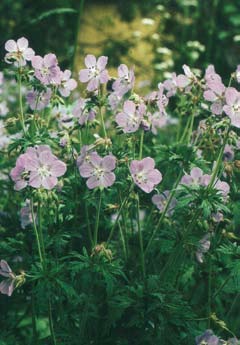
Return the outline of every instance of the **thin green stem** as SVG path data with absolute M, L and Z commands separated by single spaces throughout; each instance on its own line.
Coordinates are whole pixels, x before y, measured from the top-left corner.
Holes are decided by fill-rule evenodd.
M 101 205 L 102 199 L 102 191 L 100 191 L 99 201 L 98 203 L 97 214 L 95 226 L 94 233 L 93 242 L 95 247 L 97 245 L 98 237 L 99 222 L 100 216 Z
M 104 134 L 104 137 L 107 138 L 107 134 L 106 130 L 103 116 L 102 108 L 100 105 L 99 110 L 101 121 L 102 126 Z
M 19 106 L 20 116 L 20 120 L 24 134 L 26 134 L 26 130 L 24 120 L 23 108 L 22 99 L 22 87 L 21 72 L 19 68 L 18 75 L 18 85 L 19 101 Z
M 146 274 L 145 261 L 144 252 L 143 241 L 141 228 L 140 221 L 140 210 L 139 201 L 139 197 L 137 194 L 137 224 L 139 239 L 140 252 L 141 260 L 141 265 L 143 278 L 145 281 Z
M 85 209 L 87 221 L 87 227 L 88 235 L 91 246 L 92 248 L 93 246 L 93 239 L 90 225 L 89 218 L 89 214 L 87 204 L 85 204 Z
M 149 250 L 154 239 L 163 221 L 168 210 L 172 200 L 176 192 L 176 189 L 181 179 L 182 175 L 182 170 L 181 170 L 178 176 L 173 189 L 172 190 L 170 194 L 164 209 L 154 230 L 145 250 L 145 256 Z
M 31 213 L 33 224 L 33 226 L 36 238 L 37 243 L 38 251 L 39 256 L 42 267 L 44 268 L 44 261 L 41 248 L 41 244 L 36 223 L 34 212 L 33 205 L 33 199 L 31 199 L 30 203 Z
M 214 184 L 219 171 L 222 163 L 223 153 L 224 155 L 224 149 L 228 139 L 228 137 L 230 130 L 230 125 L 229 125 L 228 129 L 224 138 L 224 140 L 219 152 L 217 160 L 212 176 L 209 184 L 207 188 L 208 191 L 212 188 Z
M 123 250 L 125 261 L 127 261 L 127 251 L 126 246 L 125 239 L 124 235 L 123 230 L 119 221 L 118 220 L 118 225 L 120 232 L 120 234 L 122 242 Z
M 194 119 L 194 108 L 193 111 L 191 115 L 191 119 L 188 132 L 187 138 L 187 142 L 188 144 L 190 143 L 193 129 Z
M 139 153 L 139 160 L 143 159 L 142 158 L 143 147 L 144 135 L 144 130 L 142 130 L 140 138 L 140 142 Z
M 211 305 L 212 301 L 211 296 L 212 298 L 212 263 L 211 256 L 210 256 L 209 260 L 209 264 L 208 281 L 208 315 L 210 316 L 212 313 L 212 309 Z M 208 323 L 208 328 L 210 328 L 211 324 L 211 319 L 209 316 Z
M 121 213 L 124 207 L 127 203 L 130 197 L 130 195 L 134 187 L 134 186 L 133 184 L 130 188 L 130 189 L 127 196 L 124 199 L 120 206 L 117 217 L 113 225 L 108 238 L 107 240 L 107 244 L 108 244 L 112 237 L 114 233 L 114 231 L 118 223 L 118 221 L 121 215 Z

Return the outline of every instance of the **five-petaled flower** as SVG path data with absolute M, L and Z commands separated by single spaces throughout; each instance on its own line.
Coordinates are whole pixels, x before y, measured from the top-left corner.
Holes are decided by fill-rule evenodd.
M 226 105 L 223 106 L 223 109 L 225 113 L 229 116 L 232 125 L 238 128 L 240 128 L 240 92 L 238 92 L 235 88 L 231 87 L 228 87 L 226 90 L 225 94 L 226 100 Z
M 86 161 L 86 155 L 80 163 L 80 159 L 77 163 L 79 168 L 79 172 L 82 177 L 87 178 L 87 185 L 89 189 L 93 189 L 98 187 L 103 188 L 112 186 L 115 181 L 115 175 L 112 171 L 115 169 L 116 163 L 116 158 L 112 155 L 108 155 L 103 158 L 99 156 L 97 152 L 92 152 L 88 154 L 88 158 Z
M 86 99 L 80 98 L 74 107 L 72 111 L 73 116 L 77 118 L 78 120 L 78 122 L 81 126 L 86 124 L 94 120 L 96 116 L 96 111 L 93 109 L 89 108 L 88 99 Z
M 46 54 L 44 57 L 38 56 L 34 56 L 32 59 L 32 67 L 34 68 L 35 72 L 35 77 L 40 80 L 42 84 L 47 85 L 53 84 L 54 85 L 59 85 L 61 82 L 61 71 L 58 65 L 58 62 L 55 54 L 49 53 L 50 54 Z
M 152 200 L 153 203 L 160 211 L 162 213 L 167 205 L 169 197 L 170 197 L 170 191 L 166 190 L 160 194 L 157 194 L 153 195 Z M 173 211 L 177 203 L 177 202 L 176 198 L 172 198 L 168 207 L 168 209 L 166 213 L 166 216 L 169 216 L 173 214 Z
M 116 94 L 117 95 L 121 97 L 126 93 L 132 89 L 134 85 L 135 78 L 133 69 L 128 69 L 128 68 L 125 64 L 121 64 L 118 68 L 118 76 L 119 76 L 114 82 L 112 87 L 114 91 Z
M 34 57 L 35 53 L 32 48 L 28 48 L 28 41 L 26 38 L 22 37 L 23 38 L 19 38 L 17 41 L 11 40 L 13 39 L 9 40 L 5 43 L 5 48 L 8 53 L 5 56 L 5 61 L 10 64 L 13 63 L 18 67 L 24 66 L 26 65 L 26 61 L 30 61 Z
M 26 96 L 27 101 L 31 109 L 35 111 L 36 110 L 41 110 L 48 106 L 50 102 L 52 93 L 53 92 L 49 89 L 45 90 L 47 91 L 43 91 L 37 92 L 39 91 L 33 90 L 29 91 Z
M 77 87 L 77 83 L 75 79 L 71 78 L 71 71 L 69 70 L 65 70 L 63 73 L 61 70 L 60 75 L 60 83 L 59 90 L 60 94 L 64 97 L 68 97 L 73 90 Z
M 137 131 L 143 119 L 143 117 L 146 112 L 146 108 L 145 104 L 141 103 L 138 107 L 133 101 L 129 101 L 129 100 L 124 102 L 123 108 L 123 112 L 118 113 L 116 116 L 116 121 L 118 125 L 123 131 L 125 133 L 132 133 Z
M 149 193 L 160 183 L 162 179 L 162 175 L 159 170 L 155 169 L 155 164 L 154 160 L 150 157 L 147 157 L 141 160 L 133 160 L 130 165 L 130 172 L 133 179 L 136 185 L 144 191 L 144 192 Z
M 95 56 L 90 54 L 86 56 L 85 61 L 86 69 L 82 69 L 79 73 L 79 77 L 80 81 L 84 83 L 88 83 L 87 88 L 88 91 L 94 91 L 98 89 L 100 84 L 104 84 L 105 83 L 109 80 L 109 76 L 107 70 L 105 69 L 108 59 L 108 57 L 104 56 L 100 56 L 97 61 Z
M 0 275 L 6 278 L 7 278 L 0 283 L 0 292 L 9 296 L 9 298 L 12 294 L 15 286 L 15 282 L 16 276 L 12 271 L 8 264 L 5 260 L 1 260 L 0 263 Z
M 49 146 L 45 145 L 42 145 L 34 147 L 29 147 L 26 152 L 27 153 L 21 155 L 17 160 L 16 167 L 12 169 L 11 173 L 11 177 L 15 183 L 15 189 L 20 190 L 24 188 L 29 185 L 34 188 L 44 188 L 48 190 L 52 189 L 56 186 L 58 181 L 57 178 L 65 174 L 66 170 L 66 164 L 58 159 L 55 155 L 53 155 Z

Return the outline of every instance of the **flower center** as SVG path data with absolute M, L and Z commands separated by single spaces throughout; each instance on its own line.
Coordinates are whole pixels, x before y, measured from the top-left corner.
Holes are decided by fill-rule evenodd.
M 38 172 L 41 177 L 46 177 L 50 176 L 50 172 L 48 166 L 44 165 L 43 164 L 40 168 L 39 166 Z

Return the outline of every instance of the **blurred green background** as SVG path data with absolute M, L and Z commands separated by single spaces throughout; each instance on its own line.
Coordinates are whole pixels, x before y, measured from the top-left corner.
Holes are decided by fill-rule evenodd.
M 156 86 L 157 82 L 167 77 L 170 72 L 175 71 L 179 72 L 184 63 L 196 68 L 204 68 L 207 64 L 212 63 L 216 66 L 216 70 L 224 77 L 234 70 L 239 61 L 240 45 L 240 0 L 232 0 L 126 0 L 104 1 L 96 0 L 1 0 L 0 5 L 1 18 L 0 22 L 1 42 L 1 69 L 5 66 L 3 59 L 4 55 L 4 42 L 8 39 L 12 38 L 16 39 L 22 36 L 27 37 L 36 53 L 42 55 L 48 52 L 54 52 L 58 57 L 62 68 L 74 67 L 76 73 L 83 65 L 83 56 L 87 53 L 104 54 L 109 56 L 109 67 L 115 67 L 122 62 L 135 66 L 138 88 Z

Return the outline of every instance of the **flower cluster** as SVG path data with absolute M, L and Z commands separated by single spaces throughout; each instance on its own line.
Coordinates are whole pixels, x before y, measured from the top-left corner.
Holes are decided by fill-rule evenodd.
M 42 188 L 50 190 L 56 186 L 58 181 L 57 178 L 65 174 L 66 170 L 66 164 L 58 159 L 55 155 L 53 155 L 49 146 L 44 145 L 40 145 L 35 147 L 29 147 L 25 153 L 19 156 L 16 163 L 16 167 L 12 169 L 10 174 L 12 179 L 15 183 L 14 190 L 20 190 L 28 186 L 35 188 Z

